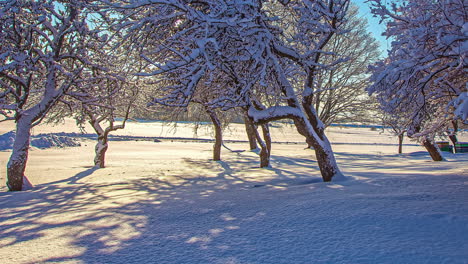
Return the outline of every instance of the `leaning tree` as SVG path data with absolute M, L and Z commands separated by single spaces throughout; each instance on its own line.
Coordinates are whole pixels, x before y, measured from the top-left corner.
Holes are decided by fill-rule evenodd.
M 16 1 L 0 1 L 0 113 L 4 116 L 4 120 L 14 120 L 16 124 L 16 135 L 11 156 L 7 166 L 7 184 L 10 191 L 22 191 L 24 174 L 28 157 L 29 141 L 32 127 L 40 123 L 53 106 L 69 91 L 78 84 L 87 81 L 84 73 L 93 69 L 97 69 L 101 66 L 95 63 L 95 58 L 104 56 L 98 47 L 105 41 L 99 33 L 89 25 L 88 15 L 92 12 L 92 1 L 29 1 L 20 0 Z
M 435 134 L 445 130 L 452 120 L 461 118 L 465 123 L 467 119 L 466 77 L 467 35 L 466 22 L 468 18 L 466 11 L 466 1 L 460 0 L 445 0 L 437 1 L 415 0 L 403 1 L 399 4 L 395 3 L 389 7 L 383 4 L 381 0 L 368 0 L 372 5 L 372 12 L 387 22 L 386 36 L 393 39 L 389 56 L 371 67 L 373 85 L 368 88 L 369 92 L 377 97 L 384 110 L 389 113 L 396 112 L 405 114 L 404 119 L 410 121 L 406 129 L 409 136 L 420 138 L 423 144 L 429 152 L 433 160 L 443 160 L 440 150 L 436 146 L 433 140 Z

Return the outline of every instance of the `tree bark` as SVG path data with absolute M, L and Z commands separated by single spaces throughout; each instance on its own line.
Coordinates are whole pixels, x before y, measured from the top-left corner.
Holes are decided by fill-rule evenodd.
M 95 147 L 95 153 L 94 164 L 100 168 L 105 168 L 105 155 L 108 148 L 108 135 L 104 133 L 105 134 L 98 135 L 98 141 Z
M 453 119 L 452 124 L 454 130 L 453 133 L 449 133 L 449 136 L 448 136 L 452 143 L 454 147 L 454 152 L 456 152 L 456 148 L 455 147 L 456 143 L 458 143 L 457 133 L 458 131 L 458 123 L 455 119 L 454 121 Z
M 339 169 L 335 159 L 334 154 L 331 148 L 331 144 L 329 142 L 327 138 L 321 142 L 322 144 L 317 143 L 313 145 L 315 151 L 318 164 L 321 172 L 322 178 L 324 182 L 329 182 L 333 180 L 331 179 L 337 180 L 341 180 L 345 178 Z
M 399 142 L 398 149 L 398 153 L 401 154 L 402 154 L 402 148 L 404 136 L 404 134 L 399 134 L 398 137 Z
M 223 140 L 222 137 L 222 130 L 221 123 L 215 111 L 215 110 L 212 109 L 208 107 L 206 107 L 206 111 L 209 115 L 214 127 L 215 135 L 215 142 L 213 148 L 213 161 L 217 161 L 221 160 L 221 149 Z
M 444 159 L 440 150 L 433 140 L 425 136 L 422 142 L 423 145 L 429 153 L 433 161 L 443 161 Z
M 269 124 L 267 123 L 261 125 L 262 128 L 263 138 L 265 142 L 266 147 L 268 151 L 268 159 L 270 158 L 272 145 L 271 137 L 269 129 Z
M 260 146 L 260 154 L 259 152 L 260 160 L 260 167 L 262 168 L 270 166 L 270 160 L 271 142 L 271 138 L 269 132 L 268 123 L 263 123 L 265 124 L 261 124 L 263 135 L 265 139 L 265 140 L 262 139 L 257 129 L 254 129 L 253 132 L 256 139 L 256 140 Z M 249 117 L 251 123 L 254 124 L 254 121 Z
M 89 118 L 89 122 L 95 131 L 98 137 L 97 142 L 95 146 L 95 153 L 94 164 L 100 168 L 105 168 L 105 156 L 108 149 L 108 141 L 109 143 L 108 137 L 111 131 L 115 131 L 120 129 L 124 129 L 129 116 L 131 104 L 127 107 L 124 118 L 121 125 L 114 125 L 114 120 L 113 116 L 108 120 L 109 126 L 104 129 L 102 128 L 101 123 L 103 121 L 109 116 L 107 115 L 102 115 L 100 116 L 96 114 L 91 110 L 84 106 L 84 110 L 86 114 Z
M 324 133 L 324 129 L 319 129 L 315 127 L 320 123 L 314 123 L 310 122 L 312 127 L 314 131 L 310 131 L 307 127 L 306 123 L 310 120 L 305 119 L 303 120 L 296 120 L 295 124 L 298 128 L 298 132 L 306 136 L 306 142 L 313 147 L 315 152 L 318 165 L 320 169 L 322 178 L 324 182 L 329 182 L 333 180 L 343 180 L 344 176 L 337 165 L 336 160 L 329 141 Z
M 28 157 L 28 152 L 30 144 L 30 133 L 32 122 L 28 121 L 23 118 L 18 118 L 16 128 L 16 133 L 11 156 L 7 165 L 7 186 L 10 191 L 21 191 L 23 188 L 23 182 L 24 174 Z
M 258 148 L 255 133 L 256 128 L 254 124 L 250 119 L 247 114 L 244 114 L 244 120 L 246 131 L 246 133 L 248 138 L 250 150 L 254 150 Z
M 261 124 L 263 136 L 263 141 L 261 138 L 257 130 L 255 130 L 256 134 L 257 141 L 258 141 L 261 147 L 260 156 L 260 167 L 262 168 L 271 166 L 270 165 L 271 145 L 271 136 L 270 136 L 268 124 Z
M 270 160 L 269 158 L 270 156 L 267 145 L 261 138 L 258 132 L 256 131 L 257 140 L 261 148 L 259 155 L 260 157 L 260 166 L 261 168 L 268 167 L 270 164 Z

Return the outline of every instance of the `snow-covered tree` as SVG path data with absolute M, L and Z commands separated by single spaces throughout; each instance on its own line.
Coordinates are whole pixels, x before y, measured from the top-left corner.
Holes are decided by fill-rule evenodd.
M 389 127 L 393 135 L 397 136 L 398 138 L 398 153 L 401 154 L 403 153 L 403 142 L 407 127 L 409 121 L 404 119 L 403 117 L 396 112 L 391 113 L 387 113 L 384 111 L 382 111 L 381 122 L 382 120 L 383 130 L 384 130 Z
M 7 166 L 8 188 L 12 191 L 18 191 L 22 189 L 25 168 L 28 157 L 29 140 L 32 127 L 40 123 L 53 106 L 73 87 L 88 80 L 88 75 L 84 73 L 101 67 L 95 63 L 95 58 L 102 57 L 99 47 L 105 40 L 90 24 L 88 16 L 92 11 L 92 1 L 36 1 L 12 0 L 0 2 L 0 108 L 5 120 L 14 120 L 16 124 L 16 136 L 11 156 Z
M 130 117 L 130 111 L 135 107 L 134 103 L 137 97 L 138 91 L 138 86 L 134 83 L 128 81 L 124 82 L 106 79 L 95 83 L 90 84 L 94 89 L 88 86 L 84 93 L 77 97 L 80 105 L 79 112 L 75 116 L 80 124 L 84 125 L 86 121 L 91 125 L 97 135 L 97 142 L 95 148 L 95 153 L 94 164 L 100 168 L 105 168 L 105 156 L 108 148 L 109 136 L 111 132 L 121 129 L 124 129 L 127 121 Z
M 388 7 L 380 0 L 368 0 L 372 5 L 372 12 L 387 22 L 386 36 L 393 39 L 392 47 L 387 58 L 371 67 L 373 85 L 369 87 L 369 92 L 376 95 L 385 111 L 390 113 L 396 111 L 407 114 L 405 120 L 412 120 L 408 127 L 408 136 L 419 137 L 424 145 L 428 150 L 434 160 L 443 160 L 442 156 L 433 142 L 433 137 L 437 132 L 444 131 L 447 126 L 454 118 L 461 118 L 465 123 L 468 117 L 466 94 L 466 78 L 468 27 L 468 17 L 466 0 L 445 0 L 435 1 L 417 0 L 401 1 L 399 4 L 395 3 Z
M 298 130 L 315 149 L 317 159 L 324 181 L 329 181 L 343 177 L 336 163 L 330 143 L 325 134 L 325 128 L 312 104 L 316 90 L 316 76 L 318 71 L 341 62 L 341 58 L 326 65 L 320 63 L 322 57 L 331 54 L 323 50 L 333 35 L 339 33 L 349 4 L 349 0 L 289 1 L 235 1 L 209 0 L 205 1 L 135 1 L 130 3 L 113 4 L 113 8 L 119 8 L 130 21 L 120 24 L 127 27 L 128 39 L 140 48 L 142 57 L 152 64 L 143 75 L 157 77 L 164 94 L 154 99 L 156 103 L 169 106 L 184 107 L 188 105 L 200 87 L 209 87 L 211 94 L 216 93 L 216 99 L 210 101 L 210 106 L 225 110 L 237 107 L 244 107 L 255 123 L 262 124 L 272 121 L 287 118 L 294 120 Z

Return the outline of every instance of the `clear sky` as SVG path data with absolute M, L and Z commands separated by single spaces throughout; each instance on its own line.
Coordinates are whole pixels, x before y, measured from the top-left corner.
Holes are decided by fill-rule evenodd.
M 383 53 L 384 57 L 386 54 L 386 50 L 390 49 L 390 41 L 386 41 L 388 40 L 383 36 L 381 36 L 382 32 L 386 29 L 384 24 L 379 24 L 379 18 L 373 17 L 373 16 L 370 11 L 368 3 L 365 3 L 366 0 L 352 0 L 352 2 L 358 6 L 360 14 L 368 20 L 368 29 L 380 43 L 381 49 Z

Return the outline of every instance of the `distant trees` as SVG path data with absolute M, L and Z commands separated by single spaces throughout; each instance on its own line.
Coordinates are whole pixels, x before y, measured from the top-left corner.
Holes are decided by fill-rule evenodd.
M 385 112 L 392 113 L 404 113 L 403 118 L 409 121 L 407 131 L 409 136 L 420 138 L 423 144 L 429 152 L 434 160 L 443 160 L 441 153 L 435 145 L 433 139 L 437 132 L 445 131 L 451 121 L 458 118 L 466 122 L 468 114 L 467 107 L 468 101 L 466 97 L 466 61 L 467 51 L 466 42 L 468 38 L 466 23 L 468 19 L 466 1 L 460 0 L 445 0 L 435 1 L 417 0 L 403 1 L 399 4 L 395 3 L 388 7 L 383 4 L 381 0 L 370 0 L 372 7 L 372 12 L 387 22 L 386 36 L 393 39 L 392 46 L 388 57 L 375 64 L 371 69 L 373 73 L 372 78 L 373 85 L 369 86 L 369 93 L 376 95 Z
M 107 77 L 101 76 L 91 76 L 85 73 L 102 67 L 94 59 L 104 56 L 98 48 L 106 42 L 100 35 L 98 31 L 89 26 L 88 14 L 92 11 L 92 1 L 77 1 L 56 3 L 58 1 L 1 1 L 0 6 L 0 112 L 6 120 L 14 120 L 16 124 L 16 136 L 11 156 L 7 166 L 7 184 L 10 191 L 18 191 L 22 189 L 24 173 L 28 156 L 29 141 L 31 128 L 40 123 L 53 106 L 73 87 L 89 80 L 90 76 L 94 79 Z M 104 74 L 106 69 L 101 68 Z
M 370 33 L 366 31 L 367 21 L 363 18 L 359 17 L 357 6 L 351 5 L 342 28 L 343 33 L 334 35 L 324 49 L 324 51 L 332 53 L 327 56 L 322 56 L 320 62 L 323 64 L 331 64 L 340 58 L 346 58 L 344 62 L 337 64 L 330 68 L 321 69 L 317 74 L 316 83 L 316 90 L 313 102 L 314 107 L 323 123 L 327 126 L 333 123 L 354 122 L 360 122 L 364 121 L 366 116 L 373 105 L 369 100 L 370 99 L 365 89 L 369 84 L 369 74 L 367 68 L 369 64 L 376 62 L 380 55 L 379 46 L 376 40 Z

